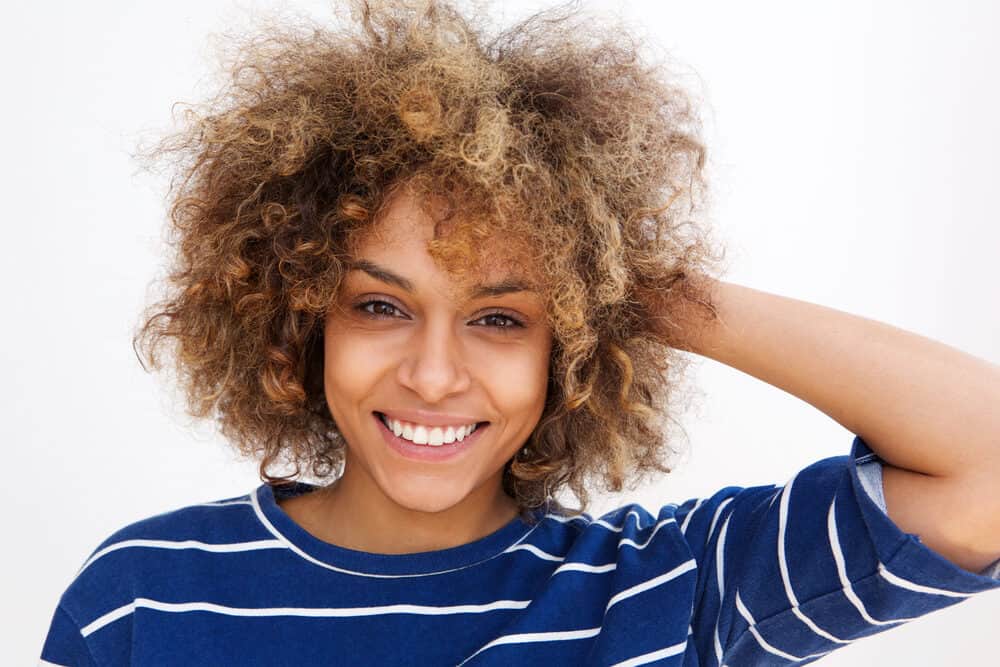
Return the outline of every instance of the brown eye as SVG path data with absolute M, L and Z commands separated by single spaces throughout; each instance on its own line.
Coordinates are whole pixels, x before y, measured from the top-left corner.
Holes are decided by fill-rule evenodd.
M 379 299 L 365 301 L 356 305 L 354 309 L 373 319 L 385 319 L 395 317 L 395 313 L 403 313 L 398 307 L 387 301 Z M 488 321 L 487 327 L 503 333 L 508 333 L 515 329 L 523 329 L 525 325 L 520 319 L 502 312 L 493 312 L 479 317 L 475 322 Z
M 392 311 L 400 312 L 396 306 L 384 300 L 371 300 L 358 304 L 355 309 L 376 318 L 393 318 Z M 374 310 L 369 310 L 368 306 L 374 306 Z
M 494 321 L 505 322 L 505 324 L 496 324 L 486 325 L 500 330 L 506 330 L 518 328 L 523 328 L 524 324 L 518 319 L 504 313 L 497 312 L 495 313 L 490 313 L 480 318 L 476 321 L 490 320 L 496 318 Z

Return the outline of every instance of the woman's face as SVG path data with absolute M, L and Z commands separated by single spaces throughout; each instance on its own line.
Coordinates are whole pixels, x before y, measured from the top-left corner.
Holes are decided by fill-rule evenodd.
M 500 263 L 476 273 L 466 288 L 437 267 L 424 246 L 433 235 L 433 223 L 404 189 L 392 198 L 378 224 L 378 234 L 366 237 L 353 252 L 353 267 L 346 276 L 335 306 L 327 316 L 325 332 L 325 393 L 329 409 L 348 444 L 343 481 L 353 490 L 362 489 L 367 500 L 389 501 L 408 509 L 433 513 L 451 508 L 473 495 L 481 499 L 498 498 L 504 464 L 523 446 L 542 414 L 546 394 L 551 339 L 541 295 L 529 289 L 490 295 L 476 294 L 478 288 L 506 283 L 526 283 L 528 266 Z M 384 426 L 377 413 L 401 419 L 406 437 L 408 421 L 417 441 L 421 439 L 419 426 L 441 426 L 440 434 L 447 439 L 448 427 L 487 421 L 462 441 L 435 447 L 435 431 L 427 429 L 429 444 L 411 443 Z

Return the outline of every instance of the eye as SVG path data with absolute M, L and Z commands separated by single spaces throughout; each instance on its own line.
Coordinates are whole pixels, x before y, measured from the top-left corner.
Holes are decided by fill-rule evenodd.
M 400 309 L 389 301 L 375 299 L 365 301 L 356 305 L 355 309 L 374 319 L 383 319 L 395 317 L 394 313 L 401 313 Z M 488 320 L 495 323 L 484 325 L 495 330 L 506 333 L 512 329 L 523 328 L 524 324 L 520 319 L 502 312 L 492 312 L 482 316 L 474 321 L 479 322 Z
M 399 309 L 394 305 L 386 301 L 380 300 L 370 300 L 358 304 L 355 308 L 377 319 L 392 317 L 392 315 L 384 312 L 373 312 L 367 309 L 371 305 L 378 306 L 380 305 L 388 307 L 384 309 L 375 309 L 378 310 L 389 310 L 399 312 Z
M 493 312 L 483 316 L 475 321 L 489 320 L 487 319 L 496 318 L 501 322 L 506 322 L 506 324 L 500 325 L 487 325 L 505 333 L 512 329 L 523 328 L 524 324 L 519 319 L 501 312 Z

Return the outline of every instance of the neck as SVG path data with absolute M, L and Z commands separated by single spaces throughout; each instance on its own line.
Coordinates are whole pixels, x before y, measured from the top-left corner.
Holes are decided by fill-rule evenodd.
M 502 472 L 476 489 L 455 506 L 436 512 L 425 512 L 401 506 L 384 495 L 373 481 L 362 474 L 354 474 L 348 462 L 342 475 L 335 483 L 311 493 L 284 501 L 280 504 L 293 520 L 315 537 L 332 544 L 357 551 L 382 554 L 407 554 L 451 548 L 472 542 L 499 530 L 518 515 L 517 503 L 502 491 Z

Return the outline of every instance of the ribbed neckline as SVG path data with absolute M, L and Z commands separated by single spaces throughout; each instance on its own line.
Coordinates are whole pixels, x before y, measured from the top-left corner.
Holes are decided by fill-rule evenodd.
M 278 504 L 278 499 L 286 499 L 314 491 L 319 487 L 301 482 L 289 486 L 273 487 L 267 484 L 260 485 L 255 492 L 257 503 L 272 531 L 312 559 L 332 567 L 362 574 L 399 575 L 425 575 L 469 567 L 493 558 L 526 536 L 534 528 L 518 516 L 496 531 L 472 542 L 446 549 L 408 554 L 379 554 L 344 548 L 316 538 L 296 523 Z M 540 521 L 548 509 L 544 507 L 534 510 L 534 518 Z

